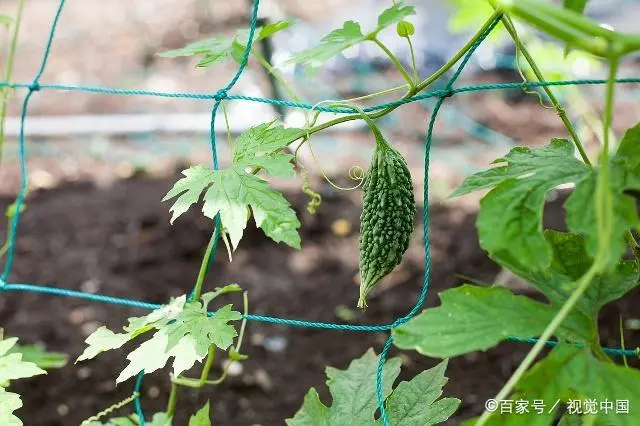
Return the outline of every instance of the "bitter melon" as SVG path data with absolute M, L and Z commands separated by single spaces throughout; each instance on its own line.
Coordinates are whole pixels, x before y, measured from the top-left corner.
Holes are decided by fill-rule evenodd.
M 381 279 L 391 272 L 400 262 L 409 245 L 416 209 L 411 176 L 405 160 L 399 152 L 389 145 L 378 131 L 376 135 L 376 148 L 374 152 L 371 165 L 366 175 L 363 188 L 364 196 L 363 210 L 361 216 L 359 248 L 360 283 L 359 308 L 365 308 L 367 295 Z

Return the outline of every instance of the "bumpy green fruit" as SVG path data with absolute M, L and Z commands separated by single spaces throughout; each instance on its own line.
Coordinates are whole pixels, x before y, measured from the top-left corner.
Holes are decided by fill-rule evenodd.
M 413 228 L 413 224 L 416 211 L 411 176 L 404 158 L 381 137 L 377 137 L 376 149 L 364 183 L 364 204 L 361 216 L 360 239 L 360 293 L 358 308 L 365 308 L 367 295 L 383 277 L 390 273 L 401 261 L 403 255 L 408 248 Z

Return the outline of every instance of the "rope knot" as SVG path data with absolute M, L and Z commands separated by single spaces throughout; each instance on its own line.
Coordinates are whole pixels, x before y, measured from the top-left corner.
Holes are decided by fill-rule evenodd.
M 406 317 L 403 317 L 398 319 L 391 324 L 391 329 L 394 329 L 408 322 L 410 318 Z
M 39 83 L 37 81 L 33 81 L 28 87 L 30 91 L 40 91 L 41 87 Z
M 225 89 L 221 89 L 217 91 L 214 96 L 214 99 L 219 102 L 227 98 L 228 96 L 227 90 Z
M 450 87 L 448 87 L 441 91 L 440 98 L 444 99 L 445 98 L 452 97 L 454 94 L 454 92 L 452 88 Z

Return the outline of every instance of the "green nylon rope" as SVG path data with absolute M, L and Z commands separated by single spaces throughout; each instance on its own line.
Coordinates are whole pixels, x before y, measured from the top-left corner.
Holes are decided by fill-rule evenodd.
M 98 302 L 147 309 L 157 309 L 162 305 L 129 299 L 31 284 L 9 283 L 8 278 L 12 269 L 20 211 L 27 190 L 27 171 L 25 149 L 25 122 L 29 102 L 34 92 L 42 90 L 60 90 L 121 95 L 131 95 L 209 100 L 215 100 L 211 114 L 210 139 L 214 171 L 219 169 L 214 124 L 218 108 L 223 100 L 238 100 L 264 103 L 281 106 L 345 114 L 354 112 L 349 108 L 320 107 L 304 103 L 238 95 L 227 95 L 236 84 L 247 64 L 256 28 L 260 0 L 254 0 L 251 17 L 250 33 L 247 45 L 238 69 L 229 83 L 214 94 L 198 93 L 176 93 L 119 89 L 90 86 L 39 84 L 40 79 L 45 70 L 59 19 L 66 0 L 60 0 L 50 31 L 40 67 L 31 83 L 0 82 L 0 88 L 28 89 L 28 92 L 23 101 L 20 118 L 19 155 L 21 182 L 16 204 L 16 213 L 12 219 L 9 246 L 4 271 L 0 279 L 0 291 L 13 292 L 29 292 L 77 298 Z M 427 296 L 431 264 L 428 231 L 429 208 L 428 203 L 428 188 L 429 158 L 435 120 L 445 98 L 458 94 L 484 90 L 501 90 L 528 87 L 605 84 L 607 80 L 591 79 L 542 82 L 485 84 L 453 88 L 454 83 L 460 75 L 472 54 L 497 23 L 497 18 L 468 52 L 443 90 L 436 90 L 411 97 L 364 108 L 365 113 L 430 98 L 437 98 L 429 123 L 425 144 L 426 148 L 424 169 L 425 173 L 423 220 L 425 259 L 425 271 L 423 283 L 417 302 L 407 315 L 388 325 L 359 325 L 316 322 L 248 314 L 243 316 L 248 320 L 299 327 L 349 331 L 376 332 L 390 331 L 408 321 L 419 312 Z M 376 395 L 384 426 L 389 425 L 382 392 L 382 372 L 385 361 L 392 344 L 392 336 L 388 337 L 381 354 L 376 379 Z M 612 355 L 631 356 L 637 355 L 637 351 L 617 348 L 604 348 L 605 352 Z M 139 397 L 135 397 L 134 404 L 142 426 L 146 425 Z M 139 396 L 144 374 L 142 370 L 136 379 L 135 392 Z M 509 336 L 506 340 L 524 343 L 535 343 L 538 339 L 525 339 Z M 639 83 L 640 78 L 619 78 L 617 83 Z M 220 221 L 219 214 L 215 220 L 214 232 L 219 234 Z M 217 240 L 208 263 L 211 263 L 217 246 Z M 547 346 L 555 346 L 557 341 L 546 341 Z

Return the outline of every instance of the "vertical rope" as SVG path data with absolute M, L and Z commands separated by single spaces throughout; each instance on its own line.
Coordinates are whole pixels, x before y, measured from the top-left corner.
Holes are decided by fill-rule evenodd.
M 19 145 L 19 157 L 21 177 L 19 194 L 16 200 L 16 210 L 11 222 L 11 230 L 9 238 L 9 246 L 6 263 L 2 277 L 2 281 L 6 282 L 10 274 L 13 262 L 18 225 L 21 213 L 20 211 L 27 191 L 27 170 L 25 148 L 25 121 L 29 102 L 33 93 L 40 90 L 39 80 L 44 72 L 48 61 L 59 19 L 65 4 L 65 0 L 60 0 L 55 16 L 52 23 L 40 66 L 32 82 L 28 87 L 28 92 L 23 101 L 21 111 L 20 122 Z
M 138 375 L 135 385 L 134 390 L 135 394 L 134 403 L 135 410 L 140 422 L 140 426 L 145 426 L 145 422 L 144 413 L 142 409 L 140 398 L 142 385 L 144 376 L 144 370 L 141 370 Z
M 213 170 L 219 170 L 215 128 L 215 121 L 221 102 L 228 97 L 228 91 L 232 89 L 241 76 L 248 63 L 251 50 L 257 25 L 259 5 L 259 0 L 254 0 L 252 11 L 249 35 L 246 47 L 240 64 L 236 72 L 229 83 L 223 88 L 217 91 L 214 96 L 215 102 L 211 112 L 210 131 L 210 142 L 212 154 Z M 208 260 L 209 269 L 213 263 L 218 245 L 219 238 L 215 238 L 214 244 Z M 219 212 L 215 218 L 214 233 L 219 237 L 222 228 Z M 193 293 L 193 289 L 188 298 L 191 299 Z
M 423 207 L 423 240 L 425 255 L 425 269 L 421 291 L 416 303 L 408 314 L 394 322 L 392 329 L 406 323 L 420 311 L 428 293 L 431 271 L 431 253 L 428 229 L 429 223 L 429 178 L 430 152 L 436 118 L 445 99 L 453 95 L 453 85 L 460 75 L 474 52 L 499 21 L 499 16 L 494 21 L 471 47 L 452 76 L 447 83 L 444 91 L 438 98 L 431 115 L 425 140 L 424 178 Z M 388 354 L 393 342 L 393 336 L 390 334 L 380 355 L 376 375 L 376 396 L 382 422 L 384 426 L 390 426 L 384 403 L 384 396 L 382 387 L 383 371 Z

